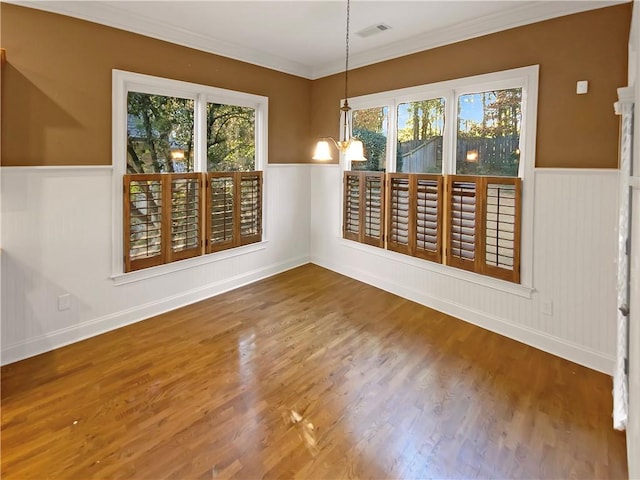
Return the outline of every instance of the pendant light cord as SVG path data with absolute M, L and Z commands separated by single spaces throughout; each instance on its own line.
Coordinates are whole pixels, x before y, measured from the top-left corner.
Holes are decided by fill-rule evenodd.
M 350 18 L 350 0 L 347 0 L 347 12 L 346 19 L 347 17 L 346 26 L 346 39 L 345 74 L 345 106 L 349 105 L 348 104 L 348 79 L 349 57 L 349 40 Z

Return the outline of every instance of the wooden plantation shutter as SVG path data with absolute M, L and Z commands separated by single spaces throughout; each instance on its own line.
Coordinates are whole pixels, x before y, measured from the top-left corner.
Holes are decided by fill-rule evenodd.
M 261 241 L 262 237 L 262 171 L 256 171 L 252 172 L 237 172 L 240 193 L 239 210 L 239 222 L 240 228 L 238 241 L 240 245 L 244 245 Z
M 387 242 L 387 249 L 436 262 L 441 262 L 442 256 L 442 176 L 438 175 L 388 173 Z
M 200 255 L 202 246 L 201 224 L 202 182 L 201 175 L 196 173 L 175 174 L 161 173 L 159 174 L 128 174 L 123 176 L 124 192 L 123 200 L 124 242 L 124 254 L 125 272 L 129 272 Z
M 484 198 L 482 224 L 484 240 L 484 246 L 481 272 L 487 275 L 514 282 L 520 282 L 520 233 L 521 211 L 521 178 L 493 177 L 483 177 L 482 182 L 482 189 Z
M 476 272 L 480 271 L 482 246 L 481 214 L 482 210 L 481 189 L 482 177 L 451 175 L 447 177 L 447 213 L 446 217 L 447 239 L 447 246 L 445 258 L 445 264 L 455 267 Z
M 175 261 L 200 255 L 203 252 L 201 210 L 202 175 L 198 173 L 186 173 L 184 174 L 170 174 L 171 214 L 171 242 L 168 261 Z
M 383 247 L 384 229 L 386 233 L 386 249 L 509 281 L 520 282 L 521 179 L 510 177 L 494 177 L 393 173 L 387 174 L 385 183 L 384 174 L 376 172 L 344 172 L 344 215 L 343 232 L 344 238 Z
M 206 202 L 207 206 L 206 216 L 207 248 L 208 253 L 218 251 L 261 241 L 262 237 L 262 172 L 257 170 L 252 172 L 213 172 L 208 174 Z
M 371 172 L 367 171 L 357 172 L 346 171 L 344 175 L 344 200 L 343 223 L 343 234 L 344 238 L 380 247 L 384 247 L 384 225 L 385 175 L 381 172 Z
M 124 256 L 125 272 L 129 272 L 162 264 L 166 262 L 166 243 L 167 219 L 165 213 L 170 204 L 170 199 L 165 198 L 166 189 L 164 187 L 165 183 L 163 174 L 137 174 L 133 175 L 125 175 L 123 179 L 124 186 L 123 209 Z
M 123 176 L 124 271 L 128 272 L 151 267 L 208 253 L 261 241 L 262 237 L 262 172 L 247 172 L 156 174 L 128 174 Z
M 343 223 L 343 238 L 356 241 L 360 241 L 361 209 L 361 176 L 359 172 L 344 171 L 344 200 Z
M 391 173 L 388 177 L 387 224 L 387 249 L 401 253 L 407 254 L 411 254 L 411 240 L 413 237 L 413 231 L 412 227 L 415 214 L 411 197 L 411 179 L 409 174 Z
M 235 205 L 237 204 L 236 191 L 234 187 L 235 175 L 233 172 L 217 173 L 208 173 L 207 189 L 206 212 L 207 253 L 209 253 L 234 247 L 234 240 L 237 224 L 234 213 Z
M 521 179 L 512 177 L 474 177 L 453 175 L 447 177 L 447 248 L 445 264 L 517 283 L 520 279 L 520 234 L 521 212 Z
M 415 228 L 415 249 L 412 254 L 417 257 L 440 263 L 442 259 L 442 203 L 443 177 L 439 175 L 426 175 L 420 174 L 415 176 L 415 218 L 414 222 Z
M 384 173 L 374 172 L 361 172 L 364 178 L 363 184 L 364 188 L 363 193 L 364 197 L 363 208 L 364 206 L 362 227 L 363 227 L 362 239 L 363 243 L 380 247 L 384 247 L 384 201 L 385 195 L 384 191 L 385 181 L 385 177 Z

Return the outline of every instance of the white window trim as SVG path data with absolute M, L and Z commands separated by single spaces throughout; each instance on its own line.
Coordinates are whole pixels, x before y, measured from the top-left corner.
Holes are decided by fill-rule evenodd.
M 408 102 L 440 97 L 446 98 L 445 118 L 455 119 L 458 97 L 464 94 L 492 90 L 523 87 L 522 106 L 522 121 L 520 137 L 520 152 L 519 177 L 523 179 L 522 190 L 521 257 L 520 285 L 528 296 L 534 285 L 533 270 L 533 239 L 536 142 L 539 64 L 524 67 L 384 92 L 349 98 L 349 103 L 353 111 L 377 107 L 388 107 L 387 172 L 396 172 L 396 112 L 398 104 Z M 455 174 L 455 161 L 456 121 L 445 121 L 443 152 L 443 174 Z M 513 283 L 496 279 L 486 280 L 486 276 L 477 273 L 467 272 L 451 267 L 436 264 L 438 272 L 443 269 L 452 270 L 451 275 L 467 281 L 476 277 L 477 283 L 502 290 L 513 291 Z M 341 183 L 344 171 L 351 169 L 349 164 L 341 154 L 340 165 Z M 340 216 L 342 225 L 342 214 L 344 190 L 340 187 Z M 495 287 L 507 283 L 510 287 Z
M 263 191 L 262 205 L 265 206 L 265 190 L 268 160 L 268 97 L 186 82 L 114 69 L 112 73 L 112 167 L 112 277 L 116 285 L 129 283 L 122 279 L 130 278 L 135 281 L 162 275 L 193 266 L 235 256 L 224 251 L 133 272 L 124 273 L 123 228 L 123 177 L 126 173 L 127 156 L 126 152 L 127 130 L 127 96 L 130 91 L 192 99 L 195 101 L 194 124 L 194 143 L 196 147 L 194 154 L 194 171 L 206 171 L 206 142 L 200 140 L 206 133 L 206 102 L 214 102 L 255 108 L 255 138 L 256 146 L 255 169 L 263 172 Z M 263 248 L 267 241 L 266 220 L 266 208 L 262 208 L 262 242 L 255 244 Z M 255 246 L 251 248 L 239 247 L 238 254 L 243 254 L 261 248 Z

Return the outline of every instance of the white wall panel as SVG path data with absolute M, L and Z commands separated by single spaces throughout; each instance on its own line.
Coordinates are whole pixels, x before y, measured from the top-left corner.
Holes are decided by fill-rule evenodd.
M 269 166 L 265 174 L 266 201 L 264 210 L 266 242 L 259 246 L 244 247 L 246 253 L 236 256 L 220 253 L 217 261 L 201 264 L 196 259 L 184 260 L 189 268 L 150 278 L 117 285 L 111 277 L 111 209 L 112 202 L 111 169 L 90 167 L 28 168 L 2 168 L 2 199 L 2 363 L 8 363 L 185 305 L 304 263 L 309 262 L 309 165 Z M 58 311 L 58 295 L 71 294 L 71 309 Z
M 2 363 L 6 363 L 64 345 L 199 300 L 311 260 L 326 267 L 587 366 L 611 373 L 614 359 L 615 283 L 615 226 L 617 171 L 537 170 L 536 175 L 533 277 L 535 291 L 531 295 L 501 287 L 495 288 L 470 281 L 475 275 L 441 266 L 341 239 L 341 174 L 337 165 L 270 166 L 266 172 L 265 245 L 242 255 L 225 258 L 156 277 L 117 285 L 111 278 L 111 171 L 107 168 L 2 168 Z M 57 297 L 65 293 L 71 293 L 71 309 L 58 312 Z M 552 315 L 542 314 L 541 302 L 553 303 Z
M 350 276 L 555 354 L 607 373 L 612 372 L 615 349 L 615 234 L 617 198 L 617 170 L 536 170 L 533 267 L 533 294 L 525 295 L 468 281 L 476 275 L 461 272 L 459 278 L 452 274 L 455 270 L 379 249 L 340 239 L 341 211 L 341 174 L 338 166 L 318 166 L 311 170 L 311 258 L 315 263 Z M 552 303 L 552 315 L 542 313 L 541 302 Z

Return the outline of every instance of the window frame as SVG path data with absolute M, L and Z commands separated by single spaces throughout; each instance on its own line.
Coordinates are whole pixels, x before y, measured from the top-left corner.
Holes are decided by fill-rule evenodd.
M 177 262 L 165 264 L 125 273 L 123 236 L 124 232 L 123 185 L 123 177 L 127 172 L 127 94 L 132 91 L 155 95 L 172 96 L 194 100 L 194 172 L 207 172 L 206 143 L 206 103 L 220 103 L 255 108 L 255 171 L 262 171 L 263 183 L 266 176 L 266 168 L 268 164 L 268 97 L 182 81 L 121 70 L 113 69 L 112 74 L 112 270 L 111 278 L 118 284 L 127 283 L 127 278 L 138 280 L 177 271 L 185 268 L 186 263 L 191 262 L 195 266 L 203 263 L 203 257 L 207 257 L 205 262 L 229 257 L 232 253 L 226 252 L 211 253 Z M 265 202 L 266 190 L 263 185 L 262 192 L 262 242 L 237 248 L 239 254 L 261 249 L 260 244 L 267 242 Z
M 522 181 L 522 201 L 520 235 L 520 283 L 511 286 L 524 288 L 526 296 L 530 296 L 533 286 L 533 238 L 537 118 L 538 98 L 539 64 L 501 71 L 477 75 L 417 86 L 349 98 L 349 102 L 353 111 L 376 107 L 388 107 L 387 152 L 386 173 L 396 173 L 397 133 L 397 109 L 399 104 L 441 97 L 445 98 L 445 125 L 443 133 L 443 166 L 442 175 L 456 175 L 457 105 L 460 95 L 512 88 L 522 88 L 522 122 L 520 132 L 520 155 L 518 176 Z M 501 284 L 510 282 L 485 276 L 479 273 L 469 272 L 458 274 L 455 268 L 423 261 L 425 269 L 440 271 L 445 267 L 447 274 L 469 281 L 470 277 L 478 283 L 492 286 L 499 285 L 501 289 L 514 290 Z M 344 172 L 351 169 L 350 163 L 341 154 L 340 161 L 340 178 L 344 178 Z M 340 205 L 344 205 L 343 189 L 340 188 Z M 355 244 L 345 240 L 345 244 Z M 403 255 L 390 252 L 391 255 Z

